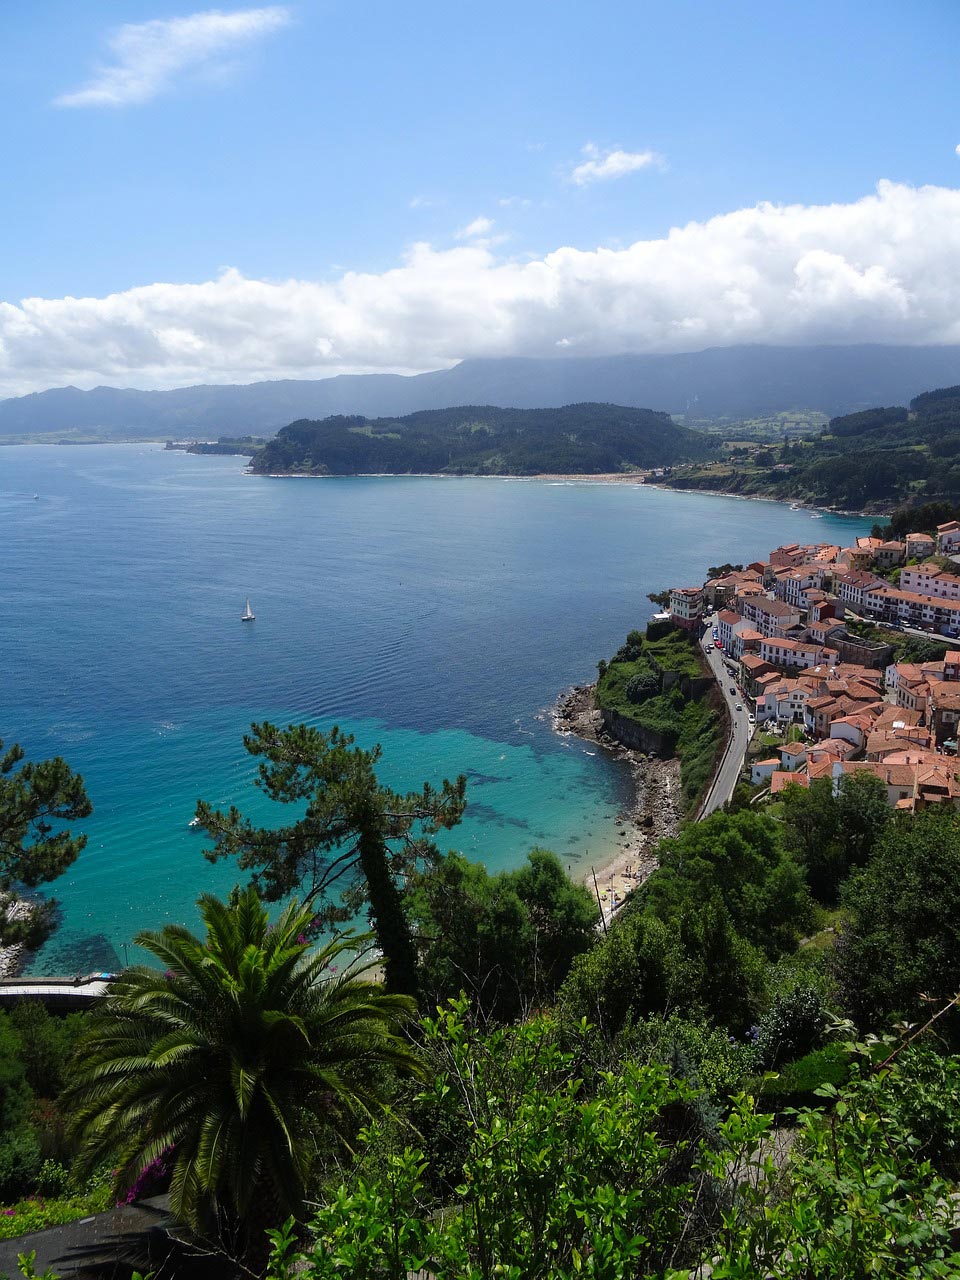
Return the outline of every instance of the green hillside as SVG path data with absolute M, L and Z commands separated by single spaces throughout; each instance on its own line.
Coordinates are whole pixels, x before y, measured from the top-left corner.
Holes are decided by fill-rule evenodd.
M 885 511 L 904 503 L 960 502 L 960 386 L 919 394 L 907 407 L 879 407 L 832 419 L 821 435 L 785 443 L 781 448 L 728 441 L 717 457 L 706 464 L 677 469 L 666 481 L 676 487 L 711 489 L 774 497 L 845 509 Z
M 284 428 L 253 459 L 252 470 L 259 474 L 316 474 L 320 475 L 445 473 L 486 475 L 599 474 L 673 465 L 681 460 L 706 459 L 716 454 L 716 444 L 699 432 L 676 425 L 667 413 L 605 404 L 585 403 L 554 409 L 517 410 L 486 406 L 424 411 L 397 418 L 368 419 L 360 416 L 333 416 L 320 421 L 301 420 Z

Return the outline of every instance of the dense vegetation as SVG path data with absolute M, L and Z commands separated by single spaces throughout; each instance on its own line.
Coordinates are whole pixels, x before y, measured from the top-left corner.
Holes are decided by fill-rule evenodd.
M 86 844 L 86 835 L 75 834 L 66 824 L 86 819 L 93 811 L 81 776 L 74 773 L 60 756 L 38 762 L 26 761 L 24 751 L 17 743 L 4 752 L 0 740 L 0 944 L 38 945 L 53 929 L 55 902 L 25 904 L 22 889 L 35 889 L 56 879 L 75 861 Z
M 252 459 L 252 469 L 259 474 L 306 474 L 329 475 L 432 473 L 496 475 L 611 473 L 673 464 L 679 460 L 711 457 L 715 445 L 701 433 L 676 425 L 667 413 L 588 402 L 557 409 L 511 409 L 471 406 L 414 413 L 402 418 L 331 417 L 320 421 L 303 420 L 285 427 Z
M 867 621 L 858 621 L 848 617 L 845 624 L 851 633 L 864 636 L 893 647 L 893 662 L 923 663 L 941 660 L 947 650 L 955 647 L 953 642 L 932 636 L 928 637 L 910 634 L 875 625 Z
M 697 643 L 684 633 L 670 626 L 658 634 L 654 625 L 645 634 L 634 630 L 610 661 L 599 664 L 595 703 L 600 710 L 613 713 L 649 732 L 659 754 L 678 757 L 681 764 L 681 787 L 686 810 L 693 811 L 712 775 L 723 742 L 724 706 L 707 671 Z M 616 737 L 619 731 L 615 723 L 608 729 Z
M 127 969 L 97 1012 L 57 1021 L 32 1005 L 0 1018 L 0 1192 L 10 1204 L 0 1216 L 22 1231 L 168 1185 L 177 1217 L 201 1248 L 198 1266 L 234 1258 L 226 1273 L 312 1280 L 402 1280 L 423 1270 L 440 1280 L 564 1280 L 577 1273 L 599 1280 L 742 1280 L 949 1276 L 960 1272 L 953 1236 L 960 1165 L 960 943 L 960 820 L 952 813 L 893 814 L 878 779 L 863 776 L 786 790 L 773 813 L 734 808 L 685 827 L 658 847 L 659 866 L 601 934 L 593 901 L 552 854 L 536 849 L 518 870 L 494 875 L 457 853 L 440 854 L 421 830 L 459 816 L 461 789 L 395 795 L 376 780 L 377 752 L 358 751 L 342 735 L 256 725 L 247 745 L 261 758 L 260 782 L 274 798 L 295 802 L 295 817 L 272 831 L 202 807 L 206 828 L 254 879 L 224 902 L 202 898 L 203 935 L 173 925 L 139 939 L 156 963 Z M 405 930 L 413 945 L 414 995 L 389 992 L 356 954 L 358 937 L 315 945 L 320 892 L 336 862 L 338 831 L 350 871 L 340 899 L 367 905 L 376 941 L 386 956 Z M 689 678 L 700 666 L 683 636 L 630 636 L 613 665 L 633 667 L 623 690 L 668 671 Z M 260 893 L 284 898 L 298 888 L 312 899 L 270 917 Z
M 221 436 L 216 442 L 206 441 L 194 442 L 186 447 L 186 452 L 202 455 L 235 455 L 252 457 L 263 447 L 266 441 L 263 437 L 248 436 L 238 437 Z M 176 444 L 168 441 L 167 448 L 177 448 Z
M 786 443 L 781 447 L 728 449 L 725 457 L 712 464 L 679 469 L 668 481 L 675 487 L 717 489 L 748 494 L 757 494 L 850 510 L 888 510 L 898 504 L 923 505 L 937 500 L 953 507 L 960 502 L 960 387 L 951 387 L 918 395 L 905 407 L 874 408 L 833 419 L 820 435 Z

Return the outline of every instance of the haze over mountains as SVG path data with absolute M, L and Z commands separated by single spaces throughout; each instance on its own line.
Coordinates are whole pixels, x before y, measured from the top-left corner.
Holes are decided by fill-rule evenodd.
M 872 406 L 904 403 L 925 390 L 960 383 L 960 347 L 858 345 L 799 347 L 736 346 L 683 354 L 586 357 L 469 359 L 447 370 L 408 376 L 389 374 L 344 375 L 322 380 L 281 380 L 242 385 L 201 385 L 158 392 L 101 387 L 87 391 L 66 387 L 0 401 L 0 436 L 77 432 L 122 438 L 182 438 L 271 433 L 294 420 L 342 413 L 378 417 L 475 403 L 521 408 L 557 407 L 588 400 L 708 418 L 746 418 L 791 409 L 815 409 L 832 416 Z

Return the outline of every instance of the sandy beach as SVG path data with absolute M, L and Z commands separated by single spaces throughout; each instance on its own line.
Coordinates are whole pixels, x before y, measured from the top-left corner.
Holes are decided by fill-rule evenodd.
M 581 483 L 643 485 L 648 472 L 610 473 L 573 473 L 569 474 L 539 473 L 524 475 L 502 474 L 473 474 L 392 472 L 372 473 L 327 473 L 280 472 L 276 473 L 264 473 L 262 478 L 339 480 L 348 479 L 403 479 L 420 478 L 439 479 L 452 481 L 482 479 L 518 483 L 529 482 Z M 261 475 L 246 468 L 244 473 L 253 476 Z
M 680 800 L 680 765 L 678 760 L 662 760 L 625 747 L 611 738 L 604 730 L 600 714 L 594 707 L 594 684 L 575 687 L 560 698 L 554 713 L 554 726 L 557 733 L 575 735 L 596 744 L 615 758 L 629 764 L 633 775 L 635 794 L 630 811 L 616 815 L 617 849 L 601 863 L 577 867 L 582 879 L 593 890 L 595 881 L 605 922 L 609 921 L 630 892 L 645 881 L 658 864 L 654 852 L 659 841 L 676 833 L 682 816 Z

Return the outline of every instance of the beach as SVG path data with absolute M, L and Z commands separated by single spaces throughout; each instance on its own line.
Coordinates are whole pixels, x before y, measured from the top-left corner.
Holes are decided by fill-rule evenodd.
M 611 756 L 628 764 L 633 778 L 634 798 L 629 810 L 616 815 L 616 848 L 600 862 L 578 864 L 576 873 L 598 895 L 605 925 L 609 922 L 630 892 L 645 881 L 657 866 L 655 850 L 660 841 L 676 834 L 683 815 L 680 797 L 680 762 L 676 759 L 664 760 L 624 746 L 609 736 L 604 729 L 600 713 L 594 706 L 595 684 L 575 686 L 559 698 L 554 714 L 554 729 L 561 734 L 573 734 L 600 747 Z

